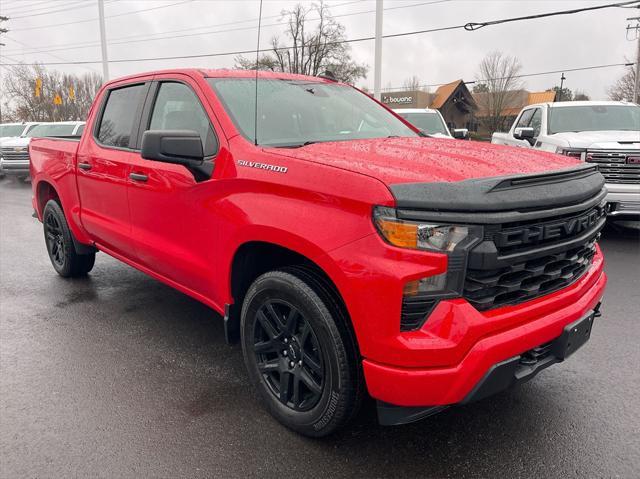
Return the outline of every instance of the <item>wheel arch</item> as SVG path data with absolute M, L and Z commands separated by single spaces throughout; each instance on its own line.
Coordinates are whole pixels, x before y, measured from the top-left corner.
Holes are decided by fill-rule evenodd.
M 63 206 L 59 195 L 55 187 L 49 182 L 45 180 L 40 180 L 36 186 L 36 211 L 39 218 L 41 221 L 43 214 L 45 205 L 49 200 L 54 199 L 59 202 L 61 207 L 64 212 L 64 206 Z
M 266 272 L 292 266 L 300 266 L 305 268 L 325 283 L 342 311 L 347 322 L 347 326 L 355 336 L 347 306 L 336 282 L 328 271 L 332 269 L 328 256 L 310 256 L 284 245 L 270 241 L 258 240 L 250 240 L 239 245 L 236 249 L 231 261 L 229 271 L 229 292 L 232 303 L 225 304 L 225 333 L 229 342 L 235 342 L 238 338 L 241 309 L 245 294 L 255 279 Z

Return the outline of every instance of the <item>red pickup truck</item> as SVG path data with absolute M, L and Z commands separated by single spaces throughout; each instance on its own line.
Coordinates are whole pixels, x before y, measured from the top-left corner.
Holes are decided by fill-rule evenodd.
M 34 208 L 44 227 L 45 242 L 53 267 L 63 277 L 85 276 L 93 267 L 96 251 L 102 251 L 199 300 L 224 316 L 227 340 L 241 342 L 248 374 L 266 408 L 283 424 L 309 437 L 327 435 L 351 419 L 366 393 L 376 400 L 380 424 L 401 424 L 425 417 L 451 405 L 474 401 L 528 379 L 551 364 L 562 361 L 588 340 L 606 283 L 601 253 L 596 242 L 606 217 L 604 179 L 594 166 L 554 154 L 473 142 L 426 138 L 407 122 L 359 90 L 329 79 L 286 74 L 192 69 L 162 71 L 107 82 L 97 96 L 81 139 L 34 139 L 30 145 Z

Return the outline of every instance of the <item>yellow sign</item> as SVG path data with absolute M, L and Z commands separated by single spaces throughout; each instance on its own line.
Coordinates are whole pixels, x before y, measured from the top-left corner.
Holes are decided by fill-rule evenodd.
M 69 92 L 69 97 L 71 100 L 75 100 L 75 91 L 73 86 L 70 86 L 68 90 Z
M 41 95 L 42 84 L 42 80 L 39 78 L 37 78 L 35 82 L 35 97 L 40 97 Z
M 53 100 L 54 105 L 61 105 L 62 103 L 62 96 L 61 98 L 60 94 L 56 94 L 55 98 L 54 96 L 54 102 Z

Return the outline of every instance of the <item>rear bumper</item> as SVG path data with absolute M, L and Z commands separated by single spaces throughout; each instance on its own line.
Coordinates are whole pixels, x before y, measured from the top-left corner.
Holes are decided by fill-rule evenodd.
M 548 302 L 543 314 L 531 318 L 531 307 L 523 305 L 508 308 L 510 313 L 519 312 L 522 319 L 529 319 L 514 326 L 486 334 L 471 346 L 467 353 L 457 364 L 445 367 L 401 367 L 377 362 L 370 359 L 362 360 L 367 386 L 370 394 L 379 401 L 397 406 L 420 407 L 444 406 L 464 402 L 478 386 L 489 371 L 497 365 L 560 337 L 567 326 L 580 319 L 596 308 L 602 297 L 606 283 L 606 276 L 602 270 L 602 257 L 598 254 L 590 271 L 580 281 L 565 289 L 531 302 L 539 306 Z M 481 323 L 487 321 L 487 317 L 471 308 L 458 307 L 448 310 L 450 322 Z M 552 307 L 563 303 L 562 307 Z M 562 301 L 570 298 L 571 302 Z

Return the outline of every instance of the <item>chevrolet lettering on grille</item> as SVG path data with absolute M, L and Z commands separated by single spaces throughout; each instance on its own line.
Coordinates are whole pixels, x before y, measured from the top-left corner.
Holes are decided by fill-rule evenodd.
M 532 225 L 524 227 L 502 231 L 495 236 L 494 241 L 498 247 L 509 247 L 530 244 L 548 240 L 561 239 L 578 235 L 582 232 L 591 229 L 601 218 L 607 214 L 607 205 L 599 205 L 582 215 L 564 220 L 537 225 Z

